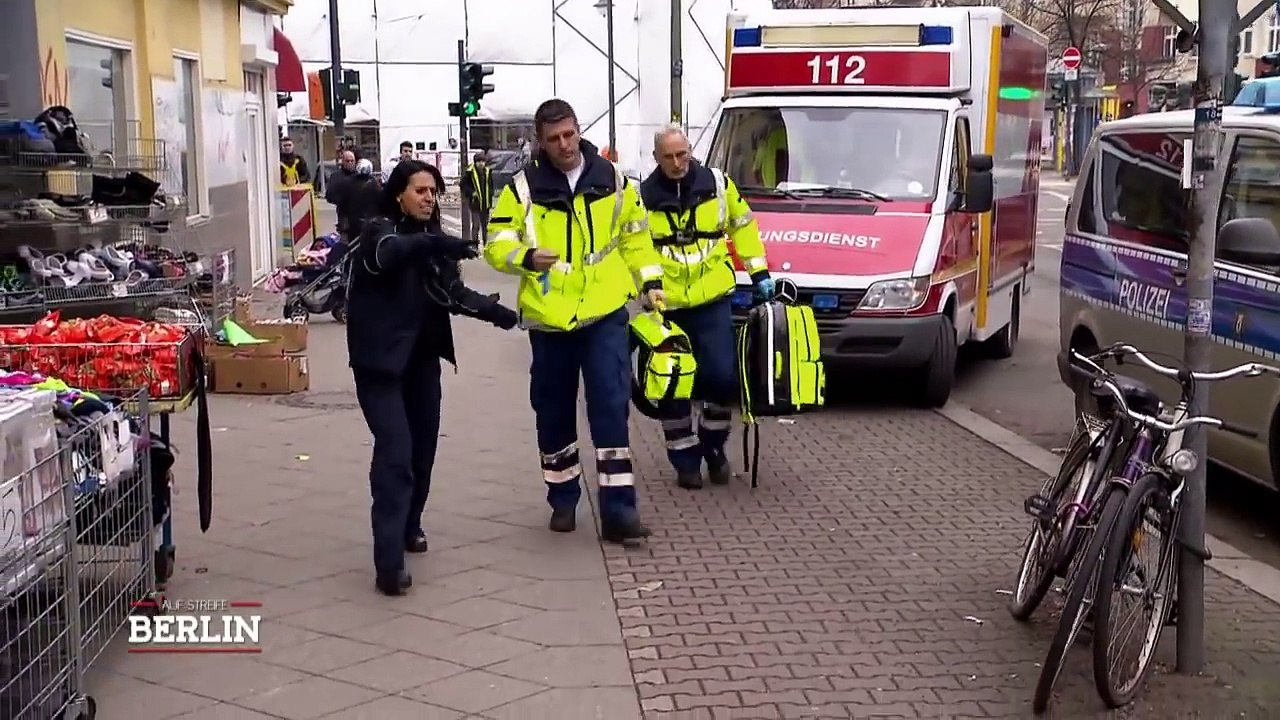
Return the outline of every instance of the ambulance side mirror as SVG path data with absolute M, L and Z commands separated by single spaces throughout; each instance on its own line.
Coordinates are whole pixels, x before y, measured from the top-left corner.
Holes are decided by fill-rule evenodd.
M 994 180 L 992 172 L 993 161 L 990 155 L 976 154 L 970 157 L 968 165 L 964 196 L 961 211 L 967 213 L 978 214 L 990 211 L 994 204 Z

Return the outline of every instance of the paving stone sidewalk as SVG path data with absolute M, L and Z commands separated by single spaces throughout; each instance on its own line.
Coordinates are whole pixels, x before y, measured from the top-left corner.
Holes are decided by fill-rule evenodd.
M 654 423 L 634 422 L 644 508 L 655 534 L 643 550 L 600 549 L 583 507 L 578 534 L 548 534 L 527 397 L 528 344 L 523 336 L 459 320 L 460 372 L 446 374 L 444 435 L 427 523 L 433 549 L 411 563 L 416 585 L 408 598 L 383 598 L 371 589 L 367 483 L 368 439 L 352 395 L 341 328 L 321 319 L 311 328 L 312 393 L 285 399 L 215 396 L 216 501 L 214 527 L 203 537 L 195 530 L 194 491 L 188 483 L 178 497 L 178 571 L 168 590 L 171 597 L 261 600 L 264 615 L 262 654 L 254 656 L 128 656 L 119 642 L 97 665 L 90 680 L 101 718 L 127 720 L 182 718 L 437 718 L 597 720 L 830 717 L 1029 717 L 1032 689 L 1052 630 L 1049 606 L 1029 626 L 1012 622 L 1004 608 L 1025 526 L 1021 500 L 1039 484 L 1037 473 L 936 413 L 846 405 L 764 428 L 762 487 L 753 491 L 743 482 L 693 493 L 675 489 Z M 1209 574 L 1209 673 L 1201 678 L 1158 675 L 1141 702 L 1113 717 L 1280 717 L 1280 689 L 1273 681 L 1280 654 L 1280 608 L 1220 575 Z M 1055 718 L 1105 717 L 1090 681 L 1087 653 L 1077 652 L 1063 675 Z M 478 288 L 511 294 L 510 283 L 480 268 L 467 276 Z M 192 417 L 175 420 L 176 438 L 192 438 Z M 1172 660 L 1171 632 L 1161 658 Z M 180 458 L 189 478 L 192 457 Z
M 444 429 L 426 522 L 431 548 L 427 556 L 409 558 L 415 584 L 407 598 L 387 598 L 373 592 L 368 483 L 369 436 L 356 406 L 341 327 L 321 318 L 312 325 L 310 343 L 311 393 L 283 398 L 211 396 L 215 454 L 215 519 L 208 535 L 197 531 L 193 487 L 187 482 L 177 499 L 177 571 L 166 593 L 171 597 L 262 601 L 262 652 L 258 655 L 128 655 L 119 639 L 91 673 L 90 689 L 105 720 L 325 719 L 416 720 L 445 718 L 631 720 L 641 715 L 589 506 L 580 507 L 580 533 L 549 534 L 527 394 L 528 345 L 523 333 L 505 333 L 469 320 L 456 321 L 461 369 L 445 372 Z M 193 417 L 179 416 L 174 422 L 176 442 L 193 450 Z M 187 478 L 194 458 L 180 457 Z

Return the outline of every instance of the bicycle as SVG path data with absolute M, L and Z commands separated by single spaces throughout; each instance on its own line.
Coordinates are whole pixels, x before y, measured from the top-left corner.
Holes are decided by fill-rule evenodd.
M 1164 627 L 1171 622 L 1177 578 L 1178 547 L 1207 560 L 1210 556 L 1206 549 L 1189 545 L 1176 538 L 1185 476 L 1196 468 L 1201 459 L 1183 445 L 1186 429 L 1201 424 L 1254 438 L 1258 434 L 1210 416 L 1188 416 L 1197 383 L 1270 373 L 1280 377 L 1280 369 L 1252 362 L 1222 371 L 1201 373 L 1160 364 L 1132 346 L 1119 343 L 1089 358 L 1072 350 L 1072 372 L 1088 378 L 1092 392 L 1111 397 L 1111 422 L 1130 437 L 1120 471 L 1108 478 L 1094 531 L 1070 588 L 1059 625 L 1042 670 L 1032 708 L 1036 714 L 1044 713 L 1065 656 L 1089 613 L 1093 622 L 1092 654 L 1095 684 L 1104 702 L 1113 709 L 1131 702 L 1146 676 Z M 1140 652 L 1129 675 L 1120 677 L 1110 651 L 1119 645 L 1113 635 L 1124 628 L 1111 614 L 1115 593 L 1141 596 L 1143 607 L 1150 612 Z M 1101 364 L 1110 358 L 1121 364 L 1130 357 L 1153 372 L 1177 381 L 1181 390 L 1178 402 L 1169 408 L 1147 384 L 1106 370 Z M 1157 529 L 1162 532 L 1156 569 L 1150 574 L 1134 566 L 1134 559 L 1147 537 L 1143 527 L 1150 511 L 1154 512 Z

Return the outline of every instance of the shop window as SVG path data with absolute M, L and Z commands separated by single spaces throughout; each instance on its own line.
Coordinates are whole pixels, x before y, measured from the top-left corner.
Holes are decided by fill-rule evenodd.
M 111 152 L 121 156 L 127 154 L 130 131 L 130 111 L 129 52 L 122 49 L 102 46 L 76 39 L 68 39 L 66 43 L 68 92 L 70 106 L 82 131 L 88 136 L 92 145 L 91 152 Z
M 180 150 L 175 156 L 179 158 L 179 167 L 172 170 L 180 174 L 181 180 L 180 186 L 188 206 L 189 215 L 208 215 L 208 203 L 207 190 L 204 186 L 200 113 L 201 102 L 200 91 L 202 85 L 198 61 L 187 58 L 174 58 L 174 65 L 179 115 L 178 122 L 182 142 Z

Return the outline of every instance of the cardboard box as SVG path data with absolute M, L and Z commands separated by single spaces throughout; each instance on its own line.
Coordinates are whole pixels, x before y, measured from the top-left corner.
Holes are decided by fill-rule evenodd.
M 235 300 L 232 315 L 232 320 L 238 324 L 242 324 L 249 323 L 253 321 L 251 305 L 252 303 L 252 296 L 248 295 L 238 295 Z
M 278 357 L 263 358 L 235 356 L 217 358 L 212 361 L 212 390 L 216 393 L 275 395 L 306 391 L 309 387 L 309 381 L 307 357 L 298 355 L 283 355 Z
M 280 339 L 285 353 L 295 353 L 304 352 L 307 348 L 309 327 L 306 321 L 294 320 L 280 319 L 256 321 L 241 324 L 244 330 L 253 336 L 260 339 Z
M 209 341 L 205 342 L 205 356 L 211 360 L 229 357 L 277 357 L 285 354 L 284 343 L 281 338 L 271 338 L 265 342 L 260 343 L 236 346 Z

